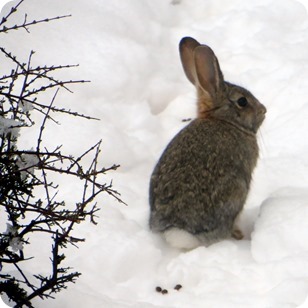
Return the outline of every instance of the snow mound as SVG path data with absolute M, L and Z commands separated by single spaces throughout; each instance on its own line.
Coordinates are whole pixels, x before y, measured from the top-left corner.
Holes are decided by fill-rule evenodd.
M 259 262 L 263 262 L 278 261 L 282 259 L 303 254 L 308 254 L 307 228 L 308 216 L 308 194 L 307 189 L 302 189 L 286 188 L 274 194 L 269 198 L 264 201 L 261 207 L 260 215 L 255 225 L 255 229 L 251 237 L 251 249 L 254 259 Z

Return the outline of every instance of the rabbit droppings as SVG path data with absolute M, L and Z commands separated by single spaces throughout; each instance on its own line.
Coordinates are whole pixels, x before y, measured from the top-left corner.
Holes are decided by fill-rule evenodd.
M 229 237 L 240 239 L 244 236 L 235 224 L 236 220 L 244 205 L 249 190 L 252 173 L 256 165 L 258 154 L 258 148 L 256 134 L 265 117 L 266 109 L 248 90 L 225 81 L 217 59 L 210 47 L 201 44 L 191 37 L 186 37 L 181 40 L 179 47 L 182 64 L 187 78 L 195 85 L 197 92 L 198 116 L 175 136 L 166 148 L 159 160 L 151 176 L 149 196 L 150 206 L 150 227 L 152 231 L 161 233 L 172 247 L 186 249 L 191 249 L 201 245 L 207 245 Z

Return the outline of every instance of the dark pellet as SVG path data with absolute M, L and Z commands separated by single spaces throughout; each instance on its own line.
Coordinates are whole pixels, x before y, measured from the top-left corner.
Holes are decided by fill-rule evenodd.
M 178 284 L 173 288 L 178 291 L 182 288 L 182 285 Z

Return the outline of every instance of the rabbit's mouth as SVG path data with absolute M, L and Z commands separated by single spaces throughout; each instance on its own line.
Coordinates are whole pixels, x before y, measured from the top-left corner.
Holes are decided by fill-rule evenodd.
M 255 132 L 253 133 L 257 133 L 258 130 L 262 124 L 265 119 L 266 108 L 264 112 L 258 114 L 258 115 L 255 119 L 255 123 L 253 123 L 252 128 L 252 130 Z
M 250 121 L 250 128 L 255 134 L 256 134 L 258 130 L 262 124 L 265 119 L 266 111 L 267 113 L 266 107 L 259 102 L 257 100 L 257 104 L 255 110 L 249 115 L 251 116 L 247 118 L 249 124 Z M 250 117 L 250 120 L 249 119 Z
M 265 106 L 261 104 L 259 105 L 261 105 L 260 110 L 258 114 L 258 128 L 259 128 L 265 119 L 266 114 L 267 110 Z

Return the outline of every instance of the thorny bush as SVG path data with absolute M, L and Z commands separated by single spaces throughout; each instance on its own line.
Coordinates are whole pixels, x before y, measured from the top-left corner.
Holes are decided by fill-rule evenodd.
M 96 225 L 95 219 L 98 209 L 94 200 L 100 193 L 107 193 L 122 202 L 117 191 L 113 190 L 112 184 L 102 183 L 102 176 L 111 170 L 115 170 L 120 166 L 116 165 L 106 168 L 100 168 L 98 162 L 101 145 L 100 141 L 77 157 L 62 153 L 61 146 L 51 149 L 42 146 L 43 134 L 47 121 L 56 122 L 55 115 L 60 113 L 87 119 L 95 119 L 88 116 L 62 108 L 56 107 L 55 103 L 59 89 L 70 91 L 69 85 L 87 82 L 83 80 L 60 80 L 54 77 L 54 73 L 68 69 L 76 65 L 52 65 L 32 66 L 33 50 L 25 62 L 20 61 L 13 53 L 0 45 L 0 62 L 9 61 L 12 68 L 7 74 L 3 74 L 0 78 L 0 215 L 1 219 L 0 238 L 0 291 L 14 307 L 33 307 L 32 299 L 37 298 L 54 298 L 54 294 L 66 288 L 69 282 L 73 282 L 82 274 L 62 265 L 66 256 L 64 252 L 68 245 L 76 245 L 85 239 L 76 236 L 73 232 L 74 226 L 88 219 Z M 27 255 L 25 247 L 31 244 L 31 240 L 34 235 L 40 236 L 43 242 L 43 237 L 48 235 L 50 247 L 50 273 L 46 275 L 46 269 L 37 268 L 37 272 L 30 275 L 27 269 L 27 262 L 36 256 Z M 68 206 L 64 200 L 58 200 L 57 195 L 61 188 L 50 180 L 51 174 L 77 178 L 82 181 L 80 199 L 75 201 L 74 205 Z M 12 15 L 17 11 L 25 0 L 20 0 L 0 21 L 0 36 L 18 29 L 29 31 L 29 27 L 42 23 L 63 18 L 69 16 L 62 16 L 28 21 L 25 13 L 23 22 L 12 25 L 8 25 Z M 36 112 L 42 115 L 42 123 L 38 129 L 36 147 L 29 150 L 19 148 L 18 139 L 25 128 L 35 126 L 32 115 Z M 44 101 L 43 92 L 53 91 L 53 98 L 48 102 Z M 85 161 L 90 162 L 85 168 Z

